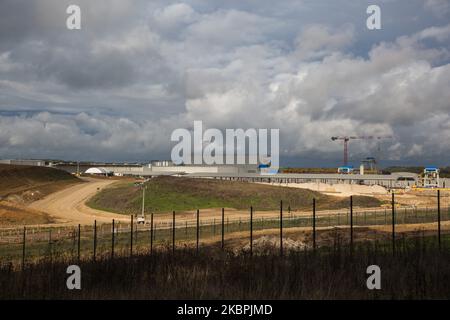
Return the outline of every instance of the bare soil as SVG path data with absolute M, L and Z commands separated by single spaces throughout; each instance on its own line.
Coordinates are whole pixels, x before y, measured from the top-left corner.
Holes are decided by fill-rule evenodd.
M 85 203 L 88 199 L 107 186 L 117 182 L 117 180 L 100 179 L 90 178 L 83 178 L 85 183 L 75 185 L 49 195 L 43 199 L 30 203 L 29 208 L 48 213 L 56 221 L 55 225 L 93 224 L 95 219 L 100 223 L 110 223 L 112 219 L 128 221 L 129 217 L 122 215 L 93 209 L 86 206 Z
M 0 164 L 0 226 L 28 225 L 53 223 L 55 221 L 47 213 L 27 207 L 30 203 L 44 198 L 48 195 L 59 190 L 81 183 L 82 181 L 67 172 L 51 168 L 32 166 L 10 165 Z
M 18 226 L 42 224 L 48 224 L 53 223 L 56 221 L 46 213 L 31 209 L 23 205 L 8 201 L 0 201 L 0 225 L 9 227 L 10 226 Z

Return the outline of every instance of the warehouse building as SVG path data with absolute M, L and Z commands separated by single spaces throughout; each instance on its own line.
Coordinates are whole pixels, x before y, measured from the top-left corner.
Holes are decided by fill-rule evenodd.
M 44 160 L 37 160 L 29 159 L 25 160 L 11 159 L 2 159 L 4 160 L 0 160 L 0 164 L 17 165 L 39 166 L 45 166 L 49 164 Z

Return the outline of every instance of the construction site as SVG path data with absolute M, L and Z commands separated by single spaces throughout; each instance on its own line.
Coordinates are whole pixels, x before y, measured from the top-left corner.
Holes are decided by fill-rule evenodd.
M 169 160 L 158 160 L 147 163 L 107 163 L 67 162 L 43 160 L 0 160 L 5 183 L 9 178 L 17 180 L 17 189 L 6 183 L 1 195 L 2 212 L 0 225 L 5 231 L 26 225 L 30 228 L 71 226 L 110 223 L 114 218 L 116 222 L 129 223 L 130 215 L 134 216 L 136 223 L 150 224 L 150 214 L 154 213 L 155 223 L 171 223 L 171 212 L 177 210 L 178 223 L 190 224 L 195 223 L 195 209 L 206 209 L 206 213 L 202 214 L 203 219 L 219 221 L 224 206 L 229 214 L 228 219 L 247 219 L 249 206 L 262 209 L 255 214 L 265 216 L 276 215 L 276 205 L 266 205 L 253 201 L 247 203 L 242 200 L 242 192 L 249 192 L 249 198 L 260 192 L 268 193 L 266 197 L 277 198 L 276 203 L 291 193 L 305 194 L 315 192 L 319 195 L 330 197 L 340 201 L 351 196 L 365 197 L 375 199 L 379 202 L 374 206 L 382 210 L 395 192 L 398 205 L 407 210 L 421 210 L 435 205 L 435 194 L 438 190 L 447 202 L 449 178 L 440 176 L 440 169 L 436 167 L 422 167 L 420 172 L 395 172 L 387 173 L 378 165 L 379 161 L 374 157 L 367 157 L 361 160 L 358 170 L 349 165 L 349 140 L 380 140 L 392 137 L 332 137 L 331 141 L 343 142 L 344 152 L 342 165 L 335 168 L 295 168 L 281 169 L 279 173 L 267 175 L 261 173 L 261 165 L 175 165 Z M 173 194 L 173 200 L 168 199 L 166 194 L 158 194 L 154 196 L 166 198 L 162 206 L 146 204 L 145 190 L 154 181 L 164 181 L 160 186 L 167 189 L 167 194 Z M 209 192 L 192 195 L 191 205 L 179 205 L 175 203 L 195 186 L 207 185 L 214 183 Z M 223 201 L 212 196 L 213 190 L 230 189 L 234 182 L 239 190 L 233 201 Z M 293 202 L 286 205 L 290 212 L 308 214 L 310 203 L 305 211 Z M 38 170 L 43 175 L 35 182 L 31 182 L 28 173 Z M 34 216 L 29 224 L 23 216 L 15 216 L 12 212 L 25 211 L 27 216 Z M 44 181 L 56 173 L 62 177 L 60 181 Z M 188 186 L 183 191 L 175 192 L 180 185 Z M 38 220 L 45 223 L 31 223 Z M 380 155 L 380 143 L 377 150 Z
M 422 257 L 415 262 L 437 264 L 432 268 L 439 268 L 450 246 L 450 191 L 447 187 L 450 182 L 447 170 L 432 166 L 404 168 L 383 168 L 377 157 L 364 157 L 355 168 L 349 158 L 349 140 L 383 139 L 382 137 L 332 137 L 330 143 L 339 142 L 344 146 L 343 162 L 334 168 L 282 168 L 275 174 L 265 175 L 265 165 L 175 165 L 171 160 L 157 160 L 146 163 L 122 163 L 76 162 L 41 160 L 1 160 L 0 167 L 0 280 L 4 277 L 15 277 L 40 267 L 75 262 L 95 271 L 106 263 L 112 263 L 125 272 L 129 267 L 129 261 L 136 265 L 150 265 L 155 272 L 165 274 L 160 268 L 178 267 L 187 270 L 178 276 L 181 281 L 190 281 L 193 268 L 201 268 L 201 261 L 223 264 L 233 263 L 239 268 L 253 268 L 255 259 L 267 263 L 276 256 L 285 261 L 300 255 L 304 258 L 289 263 L 324 264 L 327 257 L 341 255 L 342 262 L 350 259 L 396 259 L 407 256 L 415 257 L 427 247 L 427 254 L 435 254 L 433 259 Z M 352 286 L 349 282 L 328 295 L 321 291 L 322 286 L 333 286 L 331 277 L 304 296 L 305 285 L 288 293 L 286 297 L 295 298 L 328 297 L 332 298 L 345 297 Z M 230 291 L 217 293 L 220 282 L 215 278 L 205 289 L 209 298 L 237 297 L 231 293 L 242 289 L 240 280 Z M 158 297 L 199 299 L 203 291 L 169 291 L 158 286 Z M 96 298 L 117 298 L 123 295 L 114 293 L 116 281 L 102 282 L 100 291 L 90 291 Z M 424 297 L 446 297 L 449 292 L 436 281 L 429 292 L 429 284 L 418 284 L 425 289 Z M 259 291 L 242 292 L 239 297 L 267 298 L 270 291 L 264 284 Z M 152 292 L 135 283 L 140 293 L 126 292 L 123 297 L 155 298 Z M 57 298 L 67 298 L 66 293 L 56 288 L 42 289 L 41 293 Z M 406 282 L 402 286 L 406 291 L 393 291 L 397 298 L 404 298 L 403 293 L 410 290 Z M 5 297 L 17 297 L 18 291 L 11 287 Z M 21 288 L 27 297 L 33 297 L 31 289 Z M 138 277 L 149 277 L 156 280 L 158 276 L 144 273 Z M 355 289 L 359 298 L 367 298 L 364 292 Z M 152 256 L 166 262 L 153 264 Z M 400 269 L 390 270 L 395 278 Z M 344 262 L 342 272 L 348 276 Z M 93 281 L 88 285 L 95 286 L 100 282 Z M 47 281 L 43 274 L 38 281 Z M 273 265 L 277 270 L 283 266 Z M 263 272 L 277 272 L 269 269 Z M 179 258 L 180 264 L 173 262 Z M 205 275 L 202 281 L 210 278 Z
M 314 192 L 339 199 L 355 196 L 365 196 L 387 201 L 391 194 L 397 194 L 399 203 L 404 206 L 414 208 L 433 204 L 435 192 L 439 190 L 444 196 L 449 191 L 450 179 L 447 173 L 441 178 L 440 169 L 434 166 L 420 167 L 412 167 L 412 171 L 384 168 L 380 166 L 382 150 L 381 140 L 391 140 L 391 136 L 332 136 L 329 143 L 340 143 L 343 148 L 343 159 L 341 165 L 331 168 L 281 168 L 278 173 L 268 175 L 263 173 L 265 166 L 248 164 L 240 165 L 176 165 L 170 160 L 156 160 L 145 163 L 104 163 L 94 162 L 46 160 L 0 160 L 4 176 L 4 189 L 0 195 L 5 215 L 14 208 L 24 208 L 25 211 L 36 210 L 40 212 L 39 216 L 46 216 L 50 220 L 58 221 L 58 225 L 67 223 L 92 225 L 95 220 L 108 223 L 114 218 L 119 221 L 128 221 L 124 214 L 132 213 L 137 219 L 139 211 L 123 212 L 127 207 L 120 203 L 111 206 L 93 205 L 92 199 L 96 199 L 112 190 L 124 188 L 123 194 L 135 193 L 136 188 L 142 188 L 154 179 L 171 177 L 175 181 L 185 184 L 188 180 L 193 185 L 214 183 L 219 190 L 223 186 L 234 182 L 239 183 L 239 189 L 252 190 L 253 186 L 267 189 L 267 194 L 280 193 L 274 190 L 283 190 L 278 197 L 282 201 L 285 192 Z M 349 142 L 355 140 L 377 141 L 375 156 L 362 157 L 362 160 L 352 159 L 351 164 L 359 163 L 359 167 L 350 165 L 349 154 Z M 148 224 L 148 213 L 161 211 L 161 208 L 148 208 L 144 210 L 145 196 L 141 194 L 134 194 L 135 203 L 142 203 L 141 214 Z M 233 210 L 246 208 L 253 203 L 232 204 L 223 204 Z M 207 204 L 207 209 L 213 214 L 218 214 L 222 205 Z M 28 171 L 34 175 L 35 171 L 42 173 L 37 182 L 30 182 Z M 42 191 L 41 180 L 45 181 L 51 177 L 49 181 L 43 183 L 46 189 L 62 189 L 57 192 Z M 168 204 L 164 209 L 166 213 L 172 212 L 178 206 Z M 8 178 L 16 180 L 17 190 L 7 183 Z M 0 219 L 0 226 L 9 227 L 19 223 L 3 223 Z M 52 182 L 53 176 L 60 176 L 62 181 Z M 185 208 L 189 210 L 202 209 L 193 205 Z M 51 187 L 63 183 L 67 183 L 67 187 Z M 170 182 L 173 188 L 177 189 L 177 183 Z M 116 193 L 115 198 L 121 199 L 121 195 Z M 204 193 L 203 198 L 210 196 Z M 124 199 L 125 204 L 130 199 Z M 241 213 L 246 216 L 246 212 Z
M 368 190 L 365 186 L 380 186 L 389 191 L 393 189 L 414 189 L 419 190 L 433 188 L 446 189 L 450 182 L 448 176 L 440 177 L 440 169 L 435 166 L 426 166 L 421 168 L 420 172 L 396 171 L 386 173 L 380 165 L 382 153 L 382 140 L 393 139 L 389 136 L 333 136 L 330 141 L 342 143 L 343 147 L 343 160 L 341 165 L 334 168 L 283 168 L 277 173 L 268 175 L 263 173 L 265 166 L 261 164 L 227 165 L 176 165 L 170 160 L 154 160 L 147 163 L 104 163 L 33 160 L 0 160 L 0 163 L 7 164 L 41 166 L 51 167 L 66 171 L 77 176 L 84 174 L 94 176 L 106 176 L 148 178 L 160 176 L 173 176 L 195 178 L 207 178 L 276 184 L 295 187 L 320 188 L 316 191 L 322 191 L 327 188 L 332 192 L 337 189 Z M 352 162 L 360 165 L 349 165 L 349 142 L 354 140 L 375 140 L 377 144 L 375 156 L 368 156 L 358 160 L 354 158 Z M 351 186 L 341 186 L 342 184 Z
M 3 276 L 16 278 L 22 271 L 28 277 L 29 270 L 42 275 L 29 281 L 42 289 L 37 292 L 25 287 L 18 291 L 13 287 L 1 293 L 3 297 L 41 297 L 41 293 L 56 298 L 69 298 L 67 291 L 61 291 L 57 286 L 44 288 L 40 281 L 47 281 L 42 267 L 52 265 L 54 271 L 73 261 L 95 273 L 107 263 L 124 272 L 132 265 L 139 266 L 138 270 L 153 270 L 151 274 L 145 273 L 133 276 L 155 279 L 166 272 L 162 268 L 180 268 L 184 270 L 171 282 L 175 287 L 190 279 L 192 268 L 201 268 L 200 263 L 234 265 L 247 271 L 257 261 L 275 268 L 283 268 L 268 261 L 281 255 L 280 262 L 300 255 L 304 260 L 289 263 L 325 263 L 323 259 L 340 251 L 342 261 L 348 261 L 347 249 L 351 250 L 353 259 L 386 259 L 390 257 L 407 257 L 432 264 L 450 249 L 450 193 L 438 187 L 439 175 L 418 177 L 415 184 L 432 178 L 428 186 L 406 185 L 382 185 L 377 178 L 389 180 L 385 175 L 345 174 L 280 174 L 268 181 L 253 173 L 243 175 L 200 173 L 190 174 L 168 173 L 167 167 L 161 166 L 165 171 L 142 175 L 136 174 L 115 175 L 110 166 L 78 175 L 50 167 L 8 164 L 0 166 L 3 185 L 0 206 L 0 278 L 7 283 Z M 81 298 L 93 295 L 98 298 L 199 298 L 206 295 L 211 298 L 236 297 L 236 290 L 241 290 L 239 279 L 229 291 L 217 291 L 221 284 L 214 272 L 202 280 L 209 279 L 206 291 L 166 291 L 158 285 L 149 291 L 142 287 L 142 282 L 134 282 L 132 291 L 116 291 L 119 279 L 88 281 L 89 290 L 76 293 L 73 297 Z M 351 284 L 336 287 L 323 278 L 307 295 L 296 290 L 285 293 L 292 298 L 311 298 L 311 294 L 331 298 L 346 297 Z M 264 281 L 259 291 L 239 292 L 238 297 L 267 298 L 271 281 Z M 433 293 L 424 293 L 423 298 L 447 296 L 447 290 L 433 280 Z M 421 247 L 415 247 L 415 243 L 426 246 L 427 254 L 439 250 L 433 259 L 422 255 L 419 260 L 415 256 Z M 331 285 L 335 288 L 328 296 L 320 290 Z M 367 246 L 372 246 L 376 253 L 366 256 Z M 352 271 L 342 265 L 342 271 L 348 278 Z M 356 291 L 359 298 L 368 298 L 363 291 Z M 219 268 L 226 275 L 231 277 L 231 270 Z M 416 285 L 429 289 L 429 282 Z M 390 269 L 393 277 L 397 277 L 397 269 Z M 322 265 L 315 273 L 328 270 Z M 410 290 L 407 284 L 402 282 L 402 289 Z M 395 298 L 405 298 L 399 291 Z M 248 277 L 247 273 L 239 273 L 239 277 Z M 272 269 L 263 272 L 276 272 Z

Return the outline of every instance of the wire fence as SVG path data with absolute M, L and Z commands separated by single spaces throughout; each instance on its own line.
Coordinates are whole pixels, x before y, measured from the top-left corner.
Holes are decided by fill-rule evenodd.
M 439 192 L 436 207 L 400 207 L 396 205 L 393 194 L 391 206 L 383 209 L 354 209 L 351 196 L 348 209 L 329 212 L 315 211 L 315 200 L 310 213 L 300 213 L 284 207 L 280 201 L 280 212 L 276 215 L 259 215 L 250 207 L 248 217 L 237 217 L 222 209 L 222 215 L 218 217 L 202 217 L 202 212 L 198 209 L 195 218 L 180 220 L 175 212 L 169 221 L 156 221 L 154 215 L 147 217 L 145 224 L 139 224 L 131 215 L 129 223 L 114 221 L 108 224 L 79 225 L 74 227 L 44 227 L 0 229 L 0 263 L 19 263 L 23 265 L 45 259 L 52 259 L 60 257 L 69 257 L 75 259 L 95 259 L 100 256 L 109 255 L 113 257 L 153 251 L 163 248 L 174 250 L 178 248 L 196 246 L 198 250 L 204 244 L 219 243 L 224 249 L 226 240 L 249 237 L 250 251 L 257 236 L 267 235 L 279 236 L 280 254 L 283 254 L 283 242 L 295 232 L 302 231 L 307 232 L 315 250 L 317 240 L 324 241 L 324 231 L 333 229 L 350 230 L 346 233 L 350 246 L 355 241 L 385 239 L 392 239 L 393 250 L 395 250 L 395 234 L 415 230 L 436 235 L 440 245 L 441 234 L 449 231 L 441 226 L 450 220 L 450 206 L 441 206 Z M 426 229 L 424 224 L 428 224 Z

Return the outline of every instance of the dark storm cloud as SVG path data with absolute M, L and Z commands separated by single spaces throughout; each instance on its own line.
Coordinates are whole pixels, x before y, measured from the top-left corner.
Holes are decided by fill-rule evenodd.
M 43 79 L 54 78 L 55 81 L 61 82 L 71 89 L 88 89 L 93 90 L 101 88 L 105 88 L 130 85 L 136 81 L 137 70 L 134 67 L 126 58 L 117 53 L 110 53 L 99 56 L 93 55 L 81 55 L 77 52 L 68 52 L 56 57 L 50 57 L 53 51 L 49 50 L 46 60 L 37 66 L 35 73 L 39 79 Z
M 87 154 L 92 158 L 108 160 L 140 158 L 168 154 L 170 133 L 173 128 L 192 126 L 192 120 L 203 120 L 206 126 L 222 128 L 251 127 L 281 128 L 282 154 L 291 159 L 307 155 L 340 157 L 341 145 L 329 141 L 332 134 L 393 135 L 396 139 L 385 146 L 392 159 L 425 159 L 425 155 L 441 155 L 450 152 L 450 129 L 450 97 L 447 92 L 450 85 L 450 42 L 449 9 L 446 0 L 406 1 L 288 0 L 275 3 L 267 0 L 227 1 L 192 0 L 188 1 L 89 0 L 65 1 L 50 0 L 22 1 L 1 0 L 0 5 L 0 150 L 2 157 L 28 156 L 37 157 L 82 158 Z M 365 26 L 367 4 L 379 4 L 382 9 L 382 31 L 368 31 Z M 70 31 L 65 28 L 66 6 L 77 3 L 82 9 L 82 30 Z M 372 142 L 351 145 L 353 154 L 369 155 L 376 147 Z
M 16 45 L 28 37 L 32 35 L 36 22 L 34 12 L 35 12 L 34 3 L 26 0 L 2 0 L 0 3 L 0 49 L 3 51 Z

